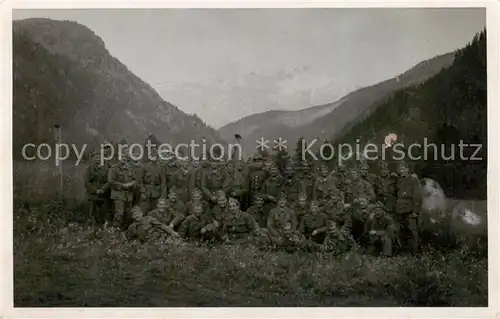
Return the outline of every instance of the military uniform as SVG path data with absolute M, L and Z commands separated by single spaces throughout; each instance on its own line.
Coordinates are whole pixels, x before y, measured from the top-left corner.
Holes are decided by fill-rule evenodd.
M 419 181 L 415 177 L 408 175 L 409 176 L 403 177 L 399 180 L 398 187 L 396 207 L 396 212 L 394 216 L 396 223 L 402 227 L 401 234 L 404 235 L 409 232 L 408 237 L 409 247 L 413 253 L 418 252 L 418 235 L 417 222 L 420 212 L 422 201 L 421 187 Z
M 294 211 L 287 207 L 277 207 L 271 210 L 267 222 L 267 228 L 271 241 L 276 244 L 279 244 L 283 242 L 283 238 L 285 226 L 286 223 L 290 223 L 292 230 L 297 230 L 298 225 L 296 215 Z
M 211 201 L 214 194 L 217 190 L 222 190 L 225 179 L 225 176 L 221 170 L 217 169 L 210 169 L 203 177 L 202 187 L 202 191 L 204 195 L 207 200 Z
M 335 255 L 342 254 L 350 251 L 354 249 L 359 249 L 359 246 L 354 239 L 347 229 L 344 228 L 330 227 L 326 234 L 323 244 L 322 250 L 330 252 Z
M 263 170 L 256 168 L 252 169 L 250 169 L 248 176 L 248 182 L 247 180 L 248 185 L 250 205 L 253 205 L 254 203 L 255 196 L 260 193 L 261 193 L 266 176 L 266 174 Z
M 277 176 L 271 176 L 267 179 L 266 180 L 263 185 L 262 192 L 263 193 L 265 194 L 268 201 L 275 202 L 278 197 L 283 190 L 284 182 L 283 178 L 279 175 L 275 175 Z
M 392 256 L 392 243 L 397 227 L 395 223 L 391 217 L 384 211 L 384 206 L 382 203 L 378 203 L 375 209 L 375 212 L 370 215 L 366 223 L 365 232 L 369 234 L 370 241 L 369 250 L 376 250 L 376 244 L 381 242 L 382 246 L 382 251 L 383 255 L 388 256 Z
M 248 213 L 253 216 L 254 219 L 256 220 L 260 227 L 266 227 L 267 219 L 268 215 L 265 208 L 263 204 L 261 205 L 255 204 L 248 209 L 247 212 Z
M 236 169 L 232 169 L 226 176 L 226 178 L 223 184 L 223 190 L 232 197 L 236 198 L 240 202 L 242 202 L 245 189 L 245 181 L 244 177 L 241 172 Z
M 239 211 L 238 213 L 234 214 L 234 213 L 225 220 L 222 229 L 223 236 L 228 242 L 233 243 L 254 243 L 256 242 L 255 238 L 259 235 L 260 226 L 258 224 L 251 214 L 244 212 Z
M 106 162 L 102 167 L 98 161 L 96 162 L 92 162 L 87 169 L 85 186 L 88 198 L 91 203 L 91 216 L 97 224 L 103 224 L 107 221 L 111 222 L 112 220 L 111 212 L 110 191 L 107 175 L 108 175 L 109 166 Z
M 327 230 L 328 226 L 329 216 L 321 209 L 318 206 L 316 212 L 310 209 L 303 217 L 299 226 L 299 231 L 311 239 L 318 242 L 322 242 L 323 236 L 323 232 Z
M 142 191 L 142 196 L 141 207 L 144 212 L 148 212 L 155 208 L 158 201 L 161 196 L 162 198 L 162 190 L 166 187 L 161 185 L 164 180 L 161 176 L 162 174 L 162 168 L 160 163 L 152 161 L 148 161 L 143 165 L 142 170 L 142 181 L 141 185 Z
M 161 240 L 163 240 L 169 237 L 178 237 L 178 234 L 171 228 L 162 223 L 155 218 L 151 216 L 142 216 L 134 218 L 134 222 L 129 226 L 126 232 L 127 238 L 140 240 L 142 242 Z
M 324 202 L 331 192 L 340 192 L 337 188 L 328 177 L 319 177 L 317 178 L 313 188 L 313 200 L 316 200 L 320 202 Z
M 185 208 L 183 203 L 177 200 L 173 202 L 167 199 L 165 208 L 157 208 L 149 212 L 147 215 L 154 217 L 161 222 L 165 224 L 170 226 L 175 229 L 184 220 L 185 216 Z
M 131 221 L 130 210 L 131 210 L 134 198 L 134 190 L 133 186 L 126 187 L 135 181 L 134 170 L 127 164 L 121 161 L 120 163 L 113 165 L 108 172 L 108 182 L 111 190 L 110 197 L 113 202 L 114 210 L 113 222 L 115 227 L 125 226 Z
M 397 198 L 397 176 L 394 174 L 389 174 L 385 176 L 379 176 L 376 180 L 375 185 L 375 189 L 377 201 L 381 202 L 385 205 L 385 209 L 388 214 L 393 215 L 395 209 Z
M 350 208 L 351 226 L 350 230 L 355 240 L 359 243 L 364 242 L 363 234 L 364 235 L 365 224 L 369 217 L 371 212 L 371 208 L 367 205 L 366 199 L 360 199 L 361 203 L 356 201 Z
M 305 193 L 305 189 L 304 185 L 301 181 L 300 179 L 295 176 L 287 176 L 284 181 L 284 189 L 287 194 L 288 199 L 290 203 L 294 203 L 298 200 L 299 194 L 304 193 Z

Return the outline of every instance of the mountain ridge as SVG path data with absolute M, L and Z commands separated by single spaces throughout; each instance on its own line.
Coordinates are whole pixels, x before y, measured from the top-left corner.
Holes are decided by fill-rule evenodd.
M 62 126 L 64 139 L 67 143 L 95 145 L 106 140 L 118 142 L 121 138 L 131 143 L 141 143 L 151 134 L 155 135 L 164 143 L 183 143 L 193 140 L 206 139 L 207 144 L 224 141 L 215 130 L 204 122 L 196 115 L 188 115 L 172 104 L 166 101 L 147 83 L 135 75 L 122 63 L 108 52 L 103 41 L 91 29 L 77 22 L 33 18 L 13 21 L 14 125 L 14 149 L 19 151 L 22 144 L 37 142 L 53 142 L 53 125 L 58 124 Z

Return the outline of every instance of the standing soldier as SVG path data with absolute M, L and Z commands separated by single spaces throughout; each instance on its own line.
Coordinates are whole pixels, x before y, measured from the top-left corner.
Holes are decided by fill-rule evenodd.
M 302 192 L 302 193 L 299 194 L 298 199 L 294 206 L 293 205 L 293 209 L 296 215 L 298 225 L 300 225 L 304 216 L 307 214 L 308 210 L 307 202 L 307 198 L 306 194 Z
M 397 195 L 397 186 L 398 178 L 397 174 L 390 172 L 387 162 L 381 162 L 380 169 L 380 176 L 376 180 L 375 188 L 376 196 L 377 200 L 385 204 L 385 210 L 388 214 L 392 216 L 396 205 Z
M 320 176 L 316 180 L 313 187 L 313 200 L 323 203 L 327 198 L 329 194 L 333 191 L 337 191 L 336 185 L 332 181 L 329 177 L 328 167 L 323 162 L 320 166 L 319 171 Z
M 400 178 L 398 185 L 396 209 L 395 220 L 396 218 L 396 223 L 402 227 L 400 234 L 407 238 L 406 234 L 409 233 L 408 241 L 412 252 L 415 253 L 418 251 L 418 235 L 417 222 L 420 212 L 422 201 L 421 187 L 417 178 L 409 174 L 409 168 L 404 164 L 400 164 L 398 167 L 398 171 Z M 403 240 L 403 244 L 407 242 Z
M 152 151 L 152 153 L 144 164 L 142 168 L 142 177 L 143 199 L 141 204 L 141 208 L 143 212 L 148 212 L 152 210 L 156 205 L 162 194 L 162 190 L 165 189 L 165 185 L 161 183 L 165 181 L 162 177 L 162 168 L 157 158 L 156 152 Z
M 351 229 L 351 217 L 348 213 L 347 205 L 341 202 L 341 197 L 339 193 L 334 191 L 335 192 L 331 192 L 327 200 L 324 205 L 324 208 L 329 216 L 329 219 L 335 222 L 337 226 L 342 228 Z
M 304 185 L 294 172 L 294 167 L 290 164 L 285 167 L 284 189 L 287 194 L 290 204 L 295 205 L 299 197 L 299 194 L 304 193 L 305 195 L 305 189 Z
M 396 225 L 392 218 L 384 211 L 384 206 L 381 202 L 377 202 L 373 213 L 369 217 L 365 225 L 365 233 L 368 233 L 370 239 L 369 242 L 369 251 L 371 252 L 377 249 L 377 244 L 381 243 L 382 247 L 382 254 L 385 256 L 392 256 L 392 243 L 396 233 L 397 229 Z
M 216 203 L 217 199 L 215 192 L 223 189 L 223 184 L 225 179 L 225 175 L 220 168 L 218 161 L 212 161 L 209 171 L 204 174 L 202 182 L 202 191 L 206 199 L 212 203 L 212 205 Z
M 274 165 L 270 167 L 269 172 L 270 176 L 264 182 L 262 191 L 266 197 L 267 202 L 276 203 L 277 198 L 283 190 L 284 182 L 282 177 L 280 176 L 278 168 Z
M 314 178 L 314 176 L 310 169 L 309 163 L 305 160 L 303 160 L 300 165 L 297 174 L 298 172 L 298 177 L 302 184 L 304 188 L 304 190 L 308 198 L 313 198 Z
M 162 176 L 161 184 L 162 186 L 161 197 L 166 198 L 167 195 L 169 191 L 174 185 L 174 179 L 173 177 L 177 170 L 176 162 L 175 158 L 169 158 L 161 165 L 162 169 L 161 178 Z
M 247 189 L 249 190 L 249 204 L 252 205 L 254 204 L 254 196 L 262 191 L 262 187 L 266 177 L 266 173 L 263 169 L 262 155 L 259 153 L 255 155 L 255 156 L 252 162 L 248 166 L 248 181 L 246 181 L 247 185 L 248 185 Z
M 109 214 L 110 210 L 109 205 L 110 207 L 109 196 L 110 196 L 109 185 L 107 177 L 109 166 L 108 161 L 101 165 L 100 153 L 96 152 L 93 155 L 92 160 L 87 169 L 86 176 L 86 181 L 85 185 L 88 198 L 91 202 L 91 211 L 90 218 L 95 219 L 91 222 L 95 222 L 99 225 L 102 225 L 106 222 L 111 221 Z
M 369 203 L 375 201 L 375 193 L 371 184 L 365 180 L 360 177 L 358 171 L 355 169 L 351 169 L 351 176 L 349 188 L 349 193 L 352 194 L 352 197 L 348 203 L 352 202 L 354 199 L 363 197 L 363 198 L 367 199 Z
M 189 201 L 190 193 L 190 174 L 188 168 L 188 163 L 185 161 L 181 161 L 180 166 L 171 176 L 172 181 L 171 183 L 172 187 L 176 189 L 177 200 L 185 204 Z
M 190 180 L 189 184 L 190 194 L 192 194 L 195 189 L 197 189 L 201 191 L 203 181 L 203 177 L 205 174 L 206 169 L 207 171 L 207 162 L 205 161 L 200 161 L 198 162 L 193 162 L 194 166 L 192 171 L 190 175 Z
M 120 227 L 127 226 L 130 221 L 130 212 L 134 198 L 134 194 L 133 190 L 136 184 L 134 177 L 134 173 L 133 169 L 128 162 L 128 154 L 123 154 L 119 162 L 111 167 L 108 173 L 108 182 L 111 190 L 110 197 L 113 202 L 114 211 L 113 220 L 113 227 Z
M 226 167 L 227 171 L 226 178 L 223 184 L 223 189 L 229 196 L 237 199 L 241 203 L 243 198 L 244 186 L 245 181 L 244 177 L 241 173 L 235 166 L 233 162 L 229 162 Z

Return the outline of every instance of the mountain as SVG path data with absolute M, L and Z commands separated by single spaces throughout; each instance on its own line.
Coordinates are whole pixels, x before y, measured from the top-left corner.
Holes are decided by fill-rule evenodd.
M 397 135 L 397 142 L 408 147 L 413 143 L 421 146 L 412 148 L 412 159 L 407 156 L 406 160 L 419 175 L 434 179 L 442 186 L 447 197 L 486 200 L 487 182 L 487 147 L 488 143 L 487 122 L 487 79 L 486 56 L 486 31 L 482 31 L 466 46 L 456 52 L 454 61 L 449 67 L 442 70 L 434 76 L 419 84 L 415 84 L 395 92 L 385 101 L 377 103 L 374 107 L 374 111 L 334 139 L 333 144 L 352 143 L 359 139 L 361 144 L 371 141 L 383 141 L 389 132 Z M 460 144 L 469 144 L 461 152 Z
M 455 53 L 447 53 L 422 62 L 400 75 L 375 85 L 363 88 L 353 92 L 333 103 L 308 108 L 296 111 L 270 111 L 252 115 L 226 125 L 218 130 L 223 138 L 229 139 L 235 133 L 239 133 L 243 136 L 242 145 L 247 154 L 253 152 L 256 146 L 255 141 L 263 137 L 271 140 L 280 137 L 288 141 L 289 146 L 295 146 L 295 142 L 302 136 L 308 141 L 319 138 L 317 146 L 325 139 L 330 139 L 363 118 L 372 111 L 377 102 L 390 97 L 391 93 L 407 86 L 420 83 L 439 72 L 443 68 L 449 66 L 453 61 Z
M 13 112 L 14 154 L 18 159 L 21 155 L 21 147 L 26 143 L 53 143 L 53 127 L 57 124 L 62 126 L 63 141 L 68 143 L 97 145 L 105 140 L 117 142 L 123 139 L 130 143 L 143 143 L 148 135 L 154 135 L 163 143 L 175 144 L 195 139 L 198 143 L 204 137 L 208 144 L 223 141 L 215 130 L 204 123 L 198 116 L 186 114 L 173 105 L 163 100 L 153 88 L 131 72 L 119 61 L 108 52 L 103 41 L 92 31 L 83 25 L 70 21 L 58 21 L 47 19 L 27 19 L 13 22 Z

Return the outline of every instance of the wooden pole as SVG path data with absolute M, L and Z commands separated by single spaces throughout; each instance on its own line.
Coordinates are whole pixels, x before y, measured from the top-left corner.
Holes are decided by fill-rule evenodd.
M 63 173 L 62 160 L 60 163 L 56 162 L 59 165 L 55 164 L 58 166 L 59 174 L 59 190 L 60 196 L 62 199 L 63 195 L 63 189 L 64 191 L 63 184 L 63 179 L 64 181 Z M 61 125 L 58 124 L 54 125 L 55 130 L 54 133 L 55 144 L 57 145 L 62 143 L 62 132 Z

